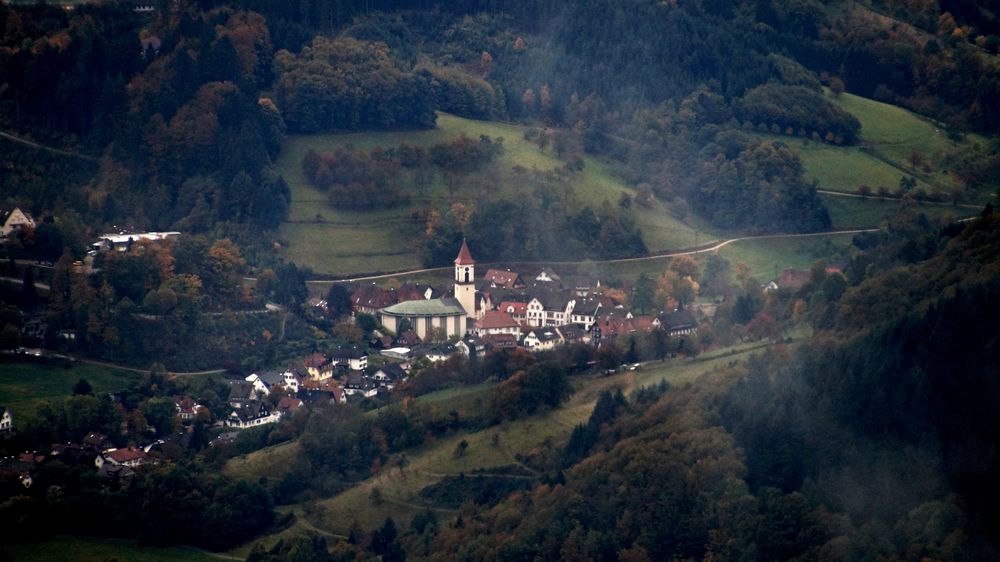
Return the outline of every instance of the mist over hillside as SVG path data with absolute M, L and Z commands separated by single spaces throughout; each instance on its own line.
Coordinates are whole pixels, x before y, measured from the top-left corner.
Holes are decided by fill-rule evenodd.
M 223 557 L 251 560 L 996 560 L 1000 555 L 996 363 L 1000 228 L 993 206 L 1000 189 L 1000 8 L 996 1 L 830 0 L 503 0 L 197 0 L 112 2 L 0 2 L 0 529 L 0 559 L 45 559 L 61 548 L 69 559 Z

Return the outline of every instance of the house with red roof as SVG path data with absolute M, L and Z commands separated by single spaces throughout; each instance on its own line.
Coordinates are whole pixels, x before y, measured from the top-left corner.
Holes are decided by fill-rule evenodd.
M 520 338 L 521 334 L 521 326 L 512 316 L 500 310 L 492 310 L 484 313 L 483 317 L 476 321 L 474 333 L 480 337 L 490 334 L 508 334 L 512 335 L 516 338 Z
M 513 334 L 505 333 L 501 333 L 499 334 L 487 334 L 482 336 L 482 340 L 486 344 L 487 348 L 492 350 L 501 349 L 514 348 L 518 346 L 518 341 Z
M 503 301 L 498 305 L 498 310 L 509 315 L 520 324 L 524 325 L 527 321 L 528 302 L 508 301 Z
M 353 292 L 351 297 L 352 305 L 352 309 L 354 313 L 361 313 L 376 314 L 381 309 L 395 304 L 399 302 L 398 296 L 397 292 L 383 289 L 373 283 L 368 285 L 364 285 Z
M 134 448 L 129 448 L 120 449 L 110 449 L 95 457 L 95 465 L 100 470 L 105 464 L 109 464 L 113 466 L 123 466 L 133 468 L 140 466 L 146 461 L 147 453 L 141 449 Z
M 525 287 L 525 286 L 518 273 L 509 270 L 489 269 L 484 276 L 484 285 L 490 288 L 511 289 L 517 289 Z

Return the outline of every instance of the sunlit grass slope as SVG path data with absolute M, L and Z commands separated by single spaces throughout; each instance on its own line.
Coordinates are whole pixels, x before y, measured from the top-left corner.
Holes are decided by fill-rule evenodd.
M 279 238 L 289 243 L 284 251 L 287 259 L 309 267 L 319 273 L 339 275 L 416 268 L 421 266 L 418 241 L 421 226 L 411 219 L 411 209 L 418 207 L 445 207 L 454 202 L 474 203 L 485 195 L 461 187 L 452 193 L 438 176 L 425 194 L 412 194 L 412 206 L 366 212 L 355 212 L 336 209 L 329 205 L 324 194 L 310 185 L 301 169 L 302 159 L 310 149 L 323 153 L 344 145 L 367 149 L 377 146 L 392 147 L 404 142 L 425 146 L 450 141 L 462 135 L 474 138 L 484 135 L 504 138 L 504 152 L 495 167 L 500 193 L 490 195 L 507 198 L 530 197 L 517 183 L 512 167 L 519 166 L 527 169 L 550 170 L 563 165 L 550 150 L 543 150 L 523 138 L 525 127 L 493 122 L 476 121 L 440 113 L 436 129 L 421 131 L 375 132 L 329 135 L 288 135 L 277 167 L 292 189 L 292 203 L 288 218 L 279 231 Z M 654 251 L 691 246 L 696 238 L 694 229 L 672 216 L 664 205 L 657 203 L 650 209 L 637 209 L 636 218 L 650 249 Z M 587 156 L 584 170 L 574 177 L 572 185 L 577 200 L 596 207 L 607 200 L 614 204 L 623 192 L 634 192 L 615 177 L 608 165 Z
M 893 191 L 898 189 L 901 177 L 911 177 L 918 181 L 915 189 L 921 189 L 928 193 L 939 192 L 947 194 L 963 191 L 963 187 L 946 167 L 945 156 L 950 151 L 967 149 L 986 140 L 976 135 L 968 135 L 962 140 L 951 140 L 943 126 L 900 107 L 846 93 L 836 97 L 830 96 L 831 102 L 855 116 L 861 122 L 861 142 L 858 146 L 840 147 L 814 142 L 803 143 L 797 139 L 792 144 L 800 153 L 808 177 L 818 181 L 821 188 L 837 191 L 856 192 L 860 186 L 866 185 L 876 192 L 880 186 Z M 979 200 L 983 194 L 966 194 L 970 199 Z

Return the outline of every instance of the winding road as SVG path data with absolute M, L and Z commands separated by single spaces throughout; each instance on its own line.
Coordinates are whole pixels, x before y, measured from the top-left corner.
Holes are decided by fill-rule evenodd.
M 99 162 L 98 158 L 83 154 L 68 151 L 44 145 L 15 135 L 8 132 L 0 131 L 0 138 L 4 138 L 11 141 L 37 149 L 68 157 L 76 158 L 95 163 Z
M 799 234 L 779 234 L 738 237 L 721 241 L 713 240 L 698 248 L 684 250 L 653 253 L 646 256 L 605 260 L 557 261 L 517 262 L 519 264 L 557 265 L 612 264 L 651 261 L 687 255 L 693 255 L 714 252 L 728 245 L 742 241 L 770 239 L 783 239 L 815 237 L 877 232 L 881 228 L 867 228 L 829 231 Z M 402 276 L 451 271 L 453 267 L 438 267 L 411 270 L 407 270 L 375 275 L 340 279 L 318 280 L 306 280 L 307 284 L 347 283 L 385 279 Z M 256 278 L 249 278 L 245 280 L 256 281 Z M 487 263 L 483 266 L 499 265 Z

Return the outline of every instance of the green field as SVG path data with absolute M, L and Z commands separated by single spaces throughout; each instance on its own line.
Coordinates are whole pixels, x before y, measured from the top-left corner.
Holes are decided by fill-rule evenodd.
M 924 203 L 920 204 L 913 203 L 911 207 L 904 207 L 904 202 L 821 195 L 831 217 L 834 229 L 844 229 L 867 228 L 879 226 L 883 221 L 896 215 L 905 208 L 917 213 L 922 213 L 930 217 L 951 218 L 959 218 L 971 216 L 978 214 L 976 209 L 964 207 L 957 207 L 945 204 Z
M 791 143 L 800 153 L 807 177 L 817 180 L 821 188 L 835 191 L 856 192 L 861 185 L 866 185 L 876 192 L 881 186 L 893 191 L 898 189 L 901 176 L 914 177 L 917 181 L 916 188 L 931 192 L 953 193 L 963 189 L 944 166 L 944 156 L 948 151 L 985 142 L 982 137 L 971 135 L 960 141 L 951 140 L 942 126 L 900 107 L 845 93 L 838 97 L 830 97 L 834 104 L 854 115 L 861 122 L 861 144 L 853 147 L 838 147 L 815 142 L 803 143 L 799 141 Z M 914 168 L 911 158 L 915 154 L 921 164 Z M 984 194 L 971 194 L 972 199 L 981 200 Z
M 78 364 L 68 368 L 21 362 L 2 362 L 0 366 L 0 405 L 8 406 L 13 410 L 16 424 L 17 420 L 34 414 L 36 403 L 42 400 L 68 396 L 72 394 L 73 387 L 80 378 L 86 379 L 91 385 L 94 392 L 108 392 L 122 389 L 132 380 L 140 375 L 88 364 Z
M 119 562 L 143 562 L 148 561 L 171 562 L 216 562 L 222 558 L 186 547 L 140 547 L 134 541 L 94 538 L 58 537 L 41 542 L 10 543 L 3 546 L 13 561 L 34 562 L 68 561 L 79 562 L 105 562 L 113 560 Z
M 852 193 L 856 193 L 860 186 L 867 185 L 874 194 L 883 187 L 890 191 L 898 190 L 901 177 L 911 175 L 878 158 L 861 147 L 840 147 L 810 141 L 806 144 L 799 142 L 791 143 L 800 156 L 807 178 L 817 181 L 821 189 Z M 917 176 L 917 189 L 922 189 L 929 193 L 938 188 Z
M 719 250 L 719 254 L 735 265 L 741 262 L 746 263 L 755 277 L 762 282 L 772 279 L 785 268 L 800 269 L 809 269 L 818 259 L 824 259 L 833 264 L 847 262 L 853 234 L 827 236 L 780 239 L 743 240 L 729 245 Z
M 476 193 L 461 187 L 451 194 L 440 178 L 436 178 L 425 195 L 412 195 L 413 207 L 444 207 L 454 202 L 473 203 L 484 196 L 510 198 L 523 195 L 511 167 L 520 166 L 529 169 L 550 170 L 563 165 L 549 149 L 544 151 L 523 138 L 525 127 L 493 122 L 474 121 L 439 112 L 436 129 L 420 131 L 377 132 L 325 135 L 288 135 L 276 167 L 292 189 L 292 202 L 287 221 L 280 226 L 278 238 L 288 244 L 284 251 L 286 258 L 323 274 L 343 275 L 355 273 L 406 270 L 420 267 L 419 237 L 422 227 L 411 219 L 409 207 L 366 212 L 336 210 L 329 205 L 323 193 L 310 185 L 301 170 L 302 159 L 311 148 L 322 153 L 343 145 L 364 148 L 396 146 L 403 142 L 425 146 L 452 140 L 463 134 L 471 138 L 487 135 L 504 138 L 504 152 L 493 169 L 498 181 L 499 194 Z M 665 205 L 658 202 L 650 209 L 636 209 L 636 221 L 644 233 L 647 246 L 654 251 L 692 246 L 697 235 L 694 227 L 674 218 Z M 615 202 L 623 191 L 634 192 L 614 176 L 613 170 L 605 163 L 586 156 L 584 170 L 571 181 L 576 196 L 581 202 L 597 206 L 605 200 Z

